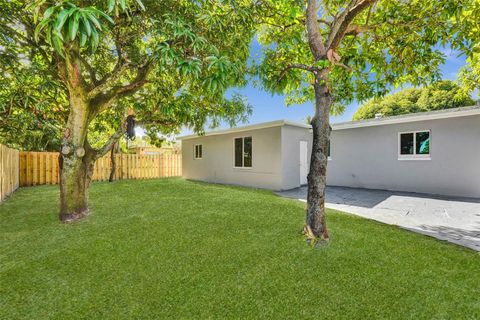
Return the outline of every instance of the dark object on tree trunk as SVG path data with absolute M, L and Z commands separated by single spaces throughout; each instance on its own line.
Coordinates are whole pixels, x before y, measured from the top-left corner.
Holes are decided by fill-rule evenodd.
M 129 115 L 126 120 L 127 124 L 127 139 L 134 140 L 135 138 L 135 118 L 133 115 Z

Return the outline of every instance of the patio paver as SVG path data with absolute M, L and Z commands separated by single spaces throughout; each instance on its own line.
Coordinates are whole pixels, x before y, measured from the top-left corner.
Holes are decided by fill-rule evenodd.
M 328 186 L 326 197 L 326 207 L 343 211 L 392 225 L 397 225 L 403 228 L 480 251 L 480 199 L 438 196 L 425 194 L 379 190 L 362 189 Z M 284 197 L 294 198 L 306 202 L 307 186 L 276 193 Z

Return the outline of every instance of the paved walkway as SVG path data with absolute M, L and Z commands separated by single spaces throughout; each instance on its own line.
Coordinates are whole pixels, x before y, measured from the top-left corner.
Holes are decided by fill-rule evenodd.
M 326 207 L 350 213 L 389 224 L 397 225 L 410 230 L 480 251 L 480 199 L 447 197 L 437 196 L 424 194 L 339 187 L 327 187 Z M 281 196 L 306 201 L 307 190 L 305 186 L 292 190 L 277 192 Z

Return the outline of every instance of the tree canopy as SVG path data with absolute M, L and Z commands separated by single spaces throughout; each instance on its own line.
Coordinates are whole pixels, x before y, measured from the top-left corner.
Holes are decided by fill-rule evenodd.
M 223 120 L 231 124 L 245 120 L 251 108 L 243 97 L 234 94 L 227 98 L 224 91 L 231 86 L 241 86 L 245 83 L 246 63 L 249 52 L 249 44 L 254 31 L 251 5 L 249 1 L 238 0 L 226 1 L 155 1 L 151 0 L 66 1 L 60 2 L 47 0 L 25 1 L 3 1 L 0 5 L 0 71 L 4 76 L 0 92 L 1 140 L 11 145 L 15 140 L 18 146 L 28 149 L 58 149 L 69 113 L 72 93 L 69 87 L 69 67 L 78 62 L 80 79 L 77 87 L 83 87 L 88 100 L 97 106 L 91 108 L 89 135 L 101 136 L 102 130 L 112 133 L 111 128 L 118 128 L 128 108 L 133 108 L 137 118 L 153 138 L 158 132 L 172 133 L 184 125 L 201 132 L 207 123 L 214 126 Z
M 312 56 L 306 34 L 304 1 L 273 1 L 264 9 L 271 14 L 265 18 L 258 38 L 263 47 L 263 57 L 260 62 L 258 72 L 264 88 L 268 91 L 287 94 L 286 104 L 295 104 L 315 100 L 311 84 L 313 80 L 312 69 L 331 68 L 327 84 L 331 89 L 334 101 L 333 112 L 341 112 L 346 104 L 356 101 L 364 101 L 372 97 L 385 95 L 391 86 L 406 83 L 418 85 L 440 80 L 441 76 L 439 68 L 445 60 L 444 54 L 436 47 L 439 43 L 446 45 L 454 32 L 455 25 L 451 18 L 460 13 L 463 2 L 449 0 L 435 1 L 424 0 L 403 2 L 391 1 L 357 2 L 369 7 L 347 24 L 342 25 L 338 23 L 340 14 L 348 5 L 350 1 L 319 1 L 318 23 L 319 33 L 325 40 L 328 46 L 336 48 L 328 57 L 312 63 Z M 339 36 L 334 36 L 332 31 L 340 26 L 345 29 Z
M 379 98 L 374 98 L 361 105 L 353 116 L 353 120 L 367 119 L 374 118 L 377 113 L 383 116 L 392 116 L 411 113 L 430 111 L 473 105 L 474 103 L 469 94 L 463 88 L 451 81 L 444 80 L 422 88 L 410 88 Z

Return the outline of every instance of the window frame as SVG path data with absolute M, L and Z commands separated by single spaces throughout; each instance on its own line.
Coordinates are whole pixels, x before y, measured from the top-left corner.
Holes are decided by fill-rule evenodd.
M 194 144 L 193 151 L 193 159 L 195 160 L 199 160 L 203 159 L 203 144 Z M 197 146 L 199 146 L 201 150 L 200 154 L 201 153 L 200 157 L 197 157 Z
M 233 167 L 235 169 L 252 170 L 253 166 L 253 137 L 252 135 L 249 135 L 245 136 L 239 136 L 233 137 L 232 141 L 233 151 L 232 153 Z M 244 149 L 245 145 L 244 140 L 246 138 L 250 138 L 251 140 L 251 154 L 252 152 L 251 161 L 252 165 L 249 167 L 245 167 L 244 164 Z M 242 139 L 242 166 L 236 166 L 235 161 L 235 143 L 236 139 Z
M 430 129 L 427 129 L 423 130 L 418 130 L 398 132 L 398 145 L 397 150 L 398 156 L 398 160 L 431 160 L 432 133 Z M 417 146 L 416 145 L 417 133 L 423 133 L 428 131 L 429 135 L 429 153 L 427 154 L 417 154 L 416 148 Z M 401 154 L 401 135 L 404 134 L 413 134 L 413 149 L 414 153 L 412 154 Z

